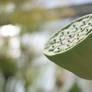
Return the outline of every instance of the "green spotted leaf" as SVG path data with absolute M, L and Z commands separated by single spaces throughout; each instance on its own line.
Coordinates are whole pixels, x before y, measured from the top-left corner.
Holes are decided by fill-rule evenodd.
M 50 38 L 45 45 L 44 51 L 43 52 L 45 56 L 46 56 L 52 61 L 58 65 L 72 72 L 82 78 L 88 79 L 91 80 L 92 78 L 92 14 L 88 14 L 88 15 L 81 17 L 73 21 L 64 27 L 62 28 L 50 37 Z

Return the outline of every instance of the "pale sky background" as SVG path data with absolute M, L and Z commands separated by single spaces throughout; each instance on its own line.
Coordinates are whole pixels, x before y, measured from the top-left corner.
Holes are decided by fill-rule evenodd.
M 92 0 L 37 0 L 40 2 L 44 4 L 46 8 L 54 8 L 58 6 L 59 6 L 62 7 L 60 6 L 71 5 L 75 5 L 87 3 L 92 3 Z

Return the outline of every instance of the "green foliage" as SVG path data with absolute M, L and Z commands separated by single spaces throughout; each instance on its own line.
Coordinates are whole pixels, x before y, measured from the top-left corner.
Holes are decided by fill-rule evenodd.
M 70 88 L 68 92 L 82 92 L 82 91 L 78 84 L 75 82 L 71 88 Z
M 18 24 L 22 26 L 22 31 L 23 33 L 27 32 L 38 31 L 41 27 L 40 28 L 41 24 L 45 21 L 44 13 L 44 9 L 36 8 L 34 9 L 33 9 L 29 11 L 17 11 L 17 10 L 13 13 L 9 15 L 9 20 L 11 24 Z
M 2 4 L 13 3 L 20 4 L 24 2 L 28 1 L 30 0 L 0 0 L 0 4 Z
M 16 61 L 12 58 L 8 56 L 4 55 L 0 55 L 0 71 L 4 73 L 3 74 L 6 76 L 4 77 L 8 77 L 12 76 L 16 73 L 17 69 Z
M 45 9 L 43 8 L 38 7 L 32 8 L 28 9 L 30 10 L 25 10 L 25 7 L 23 10 L 23 6 L 26 2 L 30 1 L 30 4 L 32 1 L 32 5 L 33 3 L 35 7 L 35 2 L 33 0 L 4 0 L 6 1 L 1 0 L 0 2 L 1 6 L 2 11 L 3 10 L 1 14 L 0 12 L 0 25 L 11 24 L 17 25 L 21 26 L 22 30 L 21 28 L 22 31 L 21 32 L 23 35 L 26 31 L 26 33 L 28 32 L 39 31 L 42 25 L 45 21 L 46 20 L 45 15 Z M 11 4 L 14 4 L 15 8 L 14 8 L 13 12 L 7 13 L 5 10 L 8 8 L 6 7 L 9 2 L 9 1 L 13 3 Z M 6 4 L 3 4 L 4 3 Z

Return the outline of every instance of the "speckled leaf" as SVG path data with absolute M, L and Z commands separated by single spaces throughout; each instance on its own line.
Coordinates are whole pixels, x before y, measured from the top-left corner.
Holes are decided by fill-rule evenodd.
M 44 51 L 43 52 L 45 56 L 46 56 L 52 61 L 62 67 L 72 72 L 82 78 L 88 79 L 91 80 L 92 78 L 92 14 L 88 14 L 88 15 L 81 17 L 73 21 L 69 24 L 61 29 L 50 37 L 50 38 L 45 45 Z

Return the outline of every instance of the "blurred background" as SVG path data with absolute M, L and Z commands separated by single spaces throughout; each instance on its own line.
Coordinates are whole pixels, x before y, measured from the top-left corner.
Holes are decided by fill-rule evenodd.
M 0 92 L 92 92 L 92 81 L 90 81 L 80 78 L 68 71 L 56 65 L 47 59 L 42 53 L 44 46 L 45 43 L 51 34 L 55 32 L 63 26 L 64 26 L 71 21 L 76 18 L 92 12 L 92 0 L 0 0 Z

